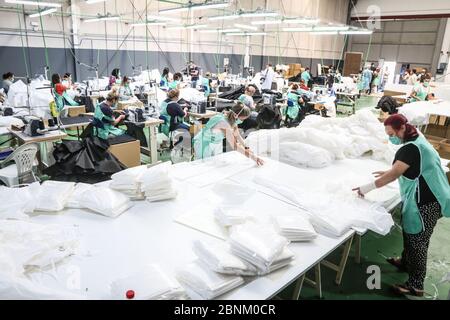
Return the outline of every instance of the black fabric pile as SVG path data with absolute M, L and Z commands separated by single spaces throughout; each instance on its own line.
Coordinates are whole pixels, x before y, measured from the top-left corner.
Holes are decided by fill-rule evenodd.
M 260 110 L 257 119 L 257 121 L 259 129 L 279 129 L 281 125 L 282 117 L 281 112 L 279 107 L 268 105 L 264 105 Z
M 397 101 L 393 98 L 389 96 L 383 96 L 380 100 L 376 108 L 376 109 L 380 109 L 384 112 L 386 112 L 390 115 L 397 114 L 400 107 L 400 106 Z

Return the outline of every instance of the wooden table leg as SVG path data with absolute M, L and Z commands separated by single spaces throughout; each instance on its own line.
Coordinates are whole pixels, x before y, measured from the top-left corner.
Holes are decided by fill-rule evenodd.
M 337 285 L 341 285 L 343 275 L 351 248 L 353 240 L 353 236 L 345 243 L 343 252 L 340 260 L 339 265 L 337 265 L 328 261 L 324 260 L 321 262 L 324 266 L 329 268 L 337 272 L 337 274 L 335 282 Z

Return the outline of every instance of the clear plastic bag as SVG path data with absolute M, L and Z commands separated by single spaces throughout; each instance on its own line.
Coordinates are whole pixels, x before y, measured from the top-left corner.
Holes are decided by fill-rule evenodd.
M 76 183 L 69 182 L 45 181 L 41 186 L 37 195 L 36 196 L 36 211 L 53 212 L 58 212 L 64 209 L 69 198 L 72 193 Z
M 128 197 L 123 194 L 106 187 L 95 187 L 83 193 L 80 198 L 80 202 L 83 203 L 84 207 L 102 215 L 114 218 L 120 215 L 129 209 L 133 205 L 130 201 Z

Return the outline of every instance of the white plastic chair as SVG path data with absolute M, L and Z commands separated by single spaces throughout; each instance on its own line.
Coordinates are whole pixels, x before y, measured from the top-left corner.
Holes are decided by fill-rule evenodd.
M 0 181 L 7 185 L 5 186 L 11 187 L 23 184 L 23 181 L 28 178 L 33 182 L 38 181 L 33 171 L 33 168 L 38 150 L 38 144 L 26 144 L 17 148 L 11 155 L 7 157 L 4 161 L 0 162 Z M 14 162 L 14 164 L 7 165 L 12 162 Z

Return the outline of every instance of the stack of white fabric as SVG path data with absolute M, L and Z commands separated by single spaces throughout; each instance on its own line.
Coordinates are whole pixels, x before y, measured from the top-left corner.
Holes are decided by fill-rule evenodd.
M 89 190 L 94 187 L 93 185 L 82 183 L 77 183 L 74 188 L 72 193 L 69 198 L 66 204 L 66 208 L 79 209 L 86 208 L 80 200 L 83 193 Z
M 258 274 L 266 274 L 287 265 L 293 260 L 294 256 L 287 248 L 289 241 L 285 238 L 281 236 L 272 228 L 251 222 L 245 224 L 236 226 L 232 228 L 229 241 L 232 253 L 250 263 L 258 268 Z
M 157 201 L 161 201 L 175 198 L 177 196 L 177 192 L 173 184 L 173 181 L 169 174 L 169 170 L 172 166 L 170 162 L 165 162 L 165 163 L 152 167 L 146 170 L 138 179 L 138 181 L 141 185 L 141 189 L 145 194 L 147 200 L 151 202 Z
M 318 234 L 317 233 L 308 219 L 300 215 L 292 216 L 274 216 L 273 220 L 275 227 L 283 237 L 287 238 L 291 242 L 295 242 L 310 241 L 316 238 Z
M 143 196 L 143 192 L 141 190 L 141 185 L 139 182 L 139 177 L 147 171 L 147 166 L 145 165 L 127 169 L 117 173 L 111 176 L 112 181 L 109 186 L 112 189 L 126 194 L 131 198 L 138 198 Z
M 128 299 L 127 294 L 128 291 L 134 291 L 134 300 L 185 300 L 188 298 L 184 290 L 178 282 L 165 274 L 158 265 L 150 265 L 145 268 L 127 277 L 114 281 L 111 285 L 111 294 L 113 299 L 118 300 L 124 300 Z
M 40 183 L 33 183 L 32 185 L 22 188 L 11 188 L 0 186 L 0 219 L 27 219 L 29 214 L 34 212 L 35 206 L 35 195 L 38 191 L 40 187 Z
M 235 207 L 220 206 L 215 208 L 214 215 L 215 219 L 224 227 L 229 227 L 240 224 L 245 223 L 249 217 L 246 211 Z
M 114 218 L 117 217 L 129 209 L 133 204 L 128 197 L 121 193 L 105 187 L 94 187 L 84 192 L 79 198 L 79 203 L 83 204 L 83 207 L 105 216 Z
M 57 290 L 46 287 L 28 276 L 35 269 L 41 270 L 55 265 L 65 259 L 74 254 L 79 244 L 79 238 L 77 230 L 72 227 L 65 227 L 54 225 L 42 225 L 26 221 L 21 221 L 5 220 L 0 223 L 0 299 L 31 299 L 35 300 L 40 299 L 82 299 L 84 298 L 64 290 Z
M 193 246 L 193 250 L 201 262 L 209 267 L 213 271 L 223 274 L 246 276 L 253 276 L 257 275 L 257 271 L 254 266 L 232 254 L 229 245 L 224 243 L 217 244 L 200 242 L 201 241 L 196 241 Z
M 196 298 L 195 294 L 199 296 L 203 299 L 210 300 L 220 296 L 238 287 L 244 283 L 244 279 L 240 276 L 226 275 L 220 274 L 213 271 L 199 261 L 197 261 L 188 265 L 184 269 L 178 270 L 176 276 L 178 280 L 185 288 L 192 298 Z
M 57 212 L 61 211 L 65 208 L 66 204 L 74 189 L 76 183 L 69 182 L 45 181 L 38 190 L 38 191 L 35 197 L 36 199 L 36 204 L 35 211 L 52 212 Z

